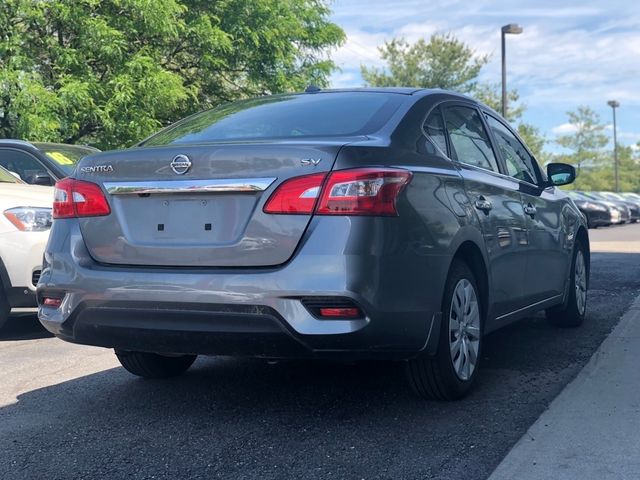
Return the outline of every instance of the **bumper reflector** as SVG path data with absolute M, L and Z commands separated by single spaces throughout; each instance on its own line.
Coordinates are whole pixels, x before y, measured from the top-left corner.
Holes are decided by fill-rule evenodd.
M 62 300 L 63 299 L 50 297 L 45 297 L 42 302 L 43 306 L 45 306 L 53 308 L 58 308 L 61 306 Z
M 324 307 L 326 308 L 320 308 L 319 311 L 321 317 L 330 318 L 360 318 L 363 316 L 359 309 L 354 307 L 342 308 Z

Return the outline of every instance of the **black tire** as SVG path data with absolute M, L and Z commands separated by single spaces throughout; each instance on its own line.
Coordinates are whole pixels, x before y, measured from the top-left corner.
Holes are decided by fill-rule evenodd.
M 8 320 L 11 309 L 10 305 L 5 293 L 4 286 L 0 279 L 0 330 Z
M 584 291 L 584 304 L 582 311 L 578 304 L 576 286 L 576 267 L 578 255 L 582 255 L 585 267 L 586 285 L 588 288 L 589 265 L 587 259 L 587 250 L 580 240 L 575 243 L 570 274 L 568 298 L 565 304 L 545 310 L 546 316 L 548 321 L 553 325 L 566 328 L 574 328 L 582 325 L 586 314 L 587 302 L 587 290 Z
M 126 370 L 135 375 L 146 378 L 155 379 L 174 377 L 182 374 L 187 371 L 194 362 L 197 356 L 195 355 L 169 356 L 165 356 L 153 353 L 140 352 L 120 351 L 115 350 L 115 353 L 120 363 Z
M 439 336 L 437 352 L 434 356 L 421 355 L 408 361 L 406 367 L 408 382 L 414 392 L 421 398 L 447 401 L 459 399 L 467 395 L 472 389 L 475 384 L 480 363 L 482 347 L 482 329 L 484 321 L 483 308 L 483 299 L 480 294 L 474 274 L 465 262 L 458 260 L 454 260 L 449 273 L 445 288 L 442 305 L 442 319 Z M 468 379 L 462 380 L 456 372 L 450 349 L 450 326 L 453 297 L 456 286 L 463 278 L 469 281 L 473 287 L 478 302 L 479 320 L 479 333 L 475 367 Z

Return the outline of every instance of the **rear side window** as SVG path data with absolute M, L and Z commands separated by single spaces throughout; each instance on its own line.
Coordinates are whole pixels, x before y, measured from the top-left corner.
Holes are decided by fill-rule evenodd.
M 445 123 L 451 146 L 451 157 L 460 162 L 493 171 L 499 172 L 497 161 L 487 134 L 478 111 L 474 108 L 461 106 L 451 106 L 444 109 Z
M 491 129 L 506 165 L 508 175 L 520 180 L 533 184 L 537 184 L 537 176 L 533 157 L 529 154 L 524 146 L 504 124 L 493 117 L 485 114 L 490 129 Z
M 166 128 L 141 144 L 147 146 L 163 145 L 177 143 L 203 143 L 220 141 L 273 139 L 278 138 L 297 138 L 325 136 L 351 136 L 371 134 L 380 129 L 389 119 L 406 97 L 400 94 L 364 92 L 335 92 L 327 93 L 271 96 L 227 104 L 192 116 Z
M 446 132 L 444 126 L 444 124 L 441 112 L 439 108 L 435 108 L 428 116 L 425 121 L 423 127 L 425 133 L 429 138 L 443 153 L 447 154 Z

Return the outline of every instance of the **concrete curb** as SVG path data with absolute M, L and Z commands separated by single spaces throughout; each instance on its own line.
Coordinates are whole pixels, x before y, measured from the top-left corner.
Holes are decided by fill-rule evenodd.
M 574 480 L 640 479 L 640 296 L 638 296 L 612 332 L 593 355 L 589 362 L 578 375 L 559 395 L 512 449 L 489 478 L 489 480 L 531 480 L 535 479 Z

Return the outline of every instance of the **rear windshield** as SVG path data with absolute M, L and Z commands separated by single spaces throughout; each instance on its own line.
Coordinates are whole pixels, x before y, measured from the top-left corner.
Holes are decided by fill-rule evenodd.
M 71 145 L 64 145 L 40 143 L 33 143 L 36 147 L 47 155 L 59 167 L 64 171 L 66 175 L 71 175 L 77 163 L 84 157 L 99 152 L 99 150 L 90 147 Z
M 170 126 L 145 141 L 140 145 L 152 146 L 176 143 L 203 143 L 220 141 L 273 139 L 284 138 L 367 135 L 379 130 L 391 117 L 405 97 L 401 94 L 362 92 L 335 92 L 327 93 L 271 96 L 226 104 L 192 116 Z

